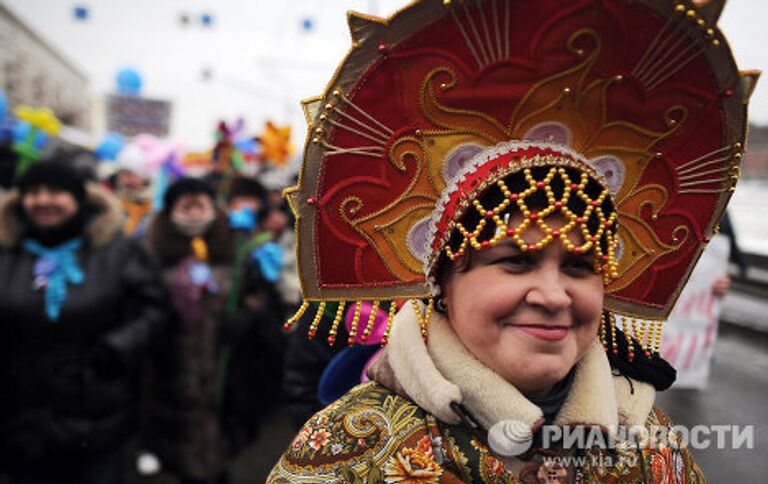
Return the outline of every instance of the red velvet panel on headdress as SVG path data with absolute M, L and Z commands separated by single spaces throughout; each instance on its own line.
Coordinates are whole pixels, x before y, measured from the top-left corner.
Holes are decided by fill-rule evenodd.
M 578 0 L 496 1 L 458 1 L 444 7 L 440 1 L 420 2 L 400 12 L 387 22 L 351 17 L 355 45 L 328 88 L 325 98 L 314 103 L 311 129 L 300 186 L 291 196 L 299 214 L 300 250 L 305 295 L 316 299 L 365 298 L 372 289 L 378 297 L 400 297 L 424 293 L 421 243 L 431 212 L 452 176 L 473 154 L 504 141 L 523 139 L 560 142 L 581 154 L 609 181 L 619 213 L 620 277 L 608 288 L 609 300 L 619 310 L 657 318 L 667 313 L 715 226 L 737 177 L 744 136 L 745 106 L 749 88 L 737 71 L 727 47 L 714 24 L 717 14 L 669 1 Z

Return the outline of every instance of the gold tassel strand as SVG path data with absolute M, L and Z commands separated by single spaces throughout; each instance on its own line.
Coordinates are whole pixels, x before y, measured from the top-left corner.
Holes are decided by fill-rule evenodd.
M 599 329 L 599 336 L 600 342 L 603 348 L 606 352 L 608 351 L 607 338 L 607 317 L 604 311 L 601 319 L 601 323 Z
M 652 349 L 653 353 L 659 353 L 662 339 L 663 321 L 657 320 L 652 322 L 654 331 Z
M 304 314 L 309 306 L 309 302 L 305 301 L 297 311 L 290 319 L 283 324 L 283 329 L 287 331 L 291 329 L 298 321 Z
M 645 338 L 647 338 L 649 321 L 644 319 L 638 319 L 638 325 L 643 335 L 644 340 L 637 340 L 641 343 L 640 345 L 641 347 L 640 349 L 647 357 L 649 354 L 648 346 L 645 341 Z
M 426 314 L 424 320 L 424 326 L 422 332 L 422 336 L 426 344 L 428 341 L 428 327 L 434 307 L 434 299 L 430 298 L 428 302 Z
M 647 338 L 649 330 L 649 327 L 651 327 L 652 321 L 647 320 L 643 320 L 639 323 L 644 330 L 644 334 Z M 644 344 L 642 348 L 642 350 L 646 357 L 650 357 L 651 352 L 650 350 L 650 346 L 652 345 Z
M 328 340 L 328 344 L 332 346 L 335 344 L 338 327 L 343 316 L 344 310 L 346 305 L 346 301 L 339 301 L 335 316 L 329 333 Z
M 393 320 L 397 310 L 397 303 L 393 300 L 390 305 L 388 313 L 387 325 L 382 340 L 382 345 L 387 345 L 388 343 L 389 337 L 393 322 Z
M 307 333 L 308 339 L 312 339 L 315 337 L 317 328 L 322 318 L 326 306 L 326 302 L 324 301 L 319 304 L 318 309 Z
M 630 332 L 630 323 L 626 316 L 622 316 L 623 324 L 623 329 L 627 346 L 628 353 L 627 356 L 629 362 L 633 361 L 634 357 L 634 347 L 631 336 Z M 635 319 L 631 318 L 632 323 L 631 324 L 635 326 Z
M 426 313 L 422 316 L 421 310 L 418 304 L 415 300 L 411 300 L 414 310 L 419 320 L 420 332 L 423 340 L 426 344 L 428 341 L 428 325 L 431 318 L 431 314 L 434 306 L 434 300 L 430 297 L 426 308 Z
M 643 338 L 641 335 L 640 328 L 642 327 L 642 323 L 635 317 L 631 318 L 632 331 L 634 339 L 634 343 L 629 350 L 629 354 L 628 357 L 631 362 L 634 358 L 634 352 L 635 344 L 639 345 L 640 347 L 644 349 L 643 342 Z
M 348 345 L 352 346 L 355 342 L 360 316 L 361 311 L 362 301 L 357 301 L 355 304 L 354 314 L 352 323 L 349 334 L 348 341 Z
M 366 343 L 368 339 L 373 328 L 373 327 L 378 311 L 379 306 L 381 302 L 377 300 L 373 302 L 368 320 L 361 339 L 361 343 Z

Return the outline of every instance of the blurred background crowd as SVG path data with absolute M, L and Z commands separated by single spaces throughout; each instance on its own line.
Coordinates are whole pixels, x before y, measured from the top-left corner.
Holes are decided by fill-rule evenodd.
M 61 121 L 47 108 L 20 107 L 10 116 L 2 150 L 3 195 L 0 199 L 0 280 L 4 288 L 0 301 L 0 378 L 6 393 L 0 406 L 0 461 L 14 482 L 122 482 L 134 454 L 139 474 L 152 475 L 162 469 L 184 482 L 228 482 L 228 461 L 255 441 L 261 424 L 279 401 L 287 339 L 281 327 L 299 302 L 291 213 L 280 192 L 293 178 L 283 167 L 294 151 L 288 140 L 289 131 L 268 123 L 259 136 L 245 136 L 243 123 L 219 123 L 213 147 L 205 153 L 186 153 L 176 144 L 144 132 L 129 138 L 110 133 L 94 150 L 57 139 Z

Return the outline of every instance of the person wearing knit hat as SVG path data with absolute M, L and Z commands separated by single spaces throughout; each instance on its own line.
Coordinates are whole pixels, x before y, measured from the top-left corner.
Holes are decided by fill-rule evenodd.
M 154 214 L 142 239 L 162 271 L 164 284 L 170 296 L 173 324 L 161 346 L 160 354 L 167 355 L 155 364 L 157 397 L 148 411 L 150 423 L 144 441 L 147 450 L 158 456 L 163 468 L 175 475 L 183 482 L 225 482 L 224 440 L 221 431 L 217 391 L 219 333 L 224 325 L 222 310 L 228 295 L 229 267 L 233 258 L 233 240 L 225 213 L 216 206 L 215 192 L 209 183 L 201 179 L 185 177 L 171 183 L 163 195 L 162 210 Z M 187 385 L 187 381 L 196 381 L 194 388 Z
M 250 280 L 252 262 L 248 252 L 237 251 L 235 231 L 226 212 L 215 204 L 216 192 L 206 180 L 188 177 L 174 181 L 164 194 L 163 209 L 153 216 L 143 240 L 162 269 L 164 282 L 169 293 L 174 323 L 161 352 L 167 356 L 156 366 L 158 397 L 149 412 L 151 422 L 146 441 L 146 448 L 159 456 L 164 468 L 179 478 L 182 483 L 225 482 L 228 458 L 255 438 L 265 408 L 278 388 L 280 356 L 271 341 L 280 339 L 281 318 L 274 314 L 265 322 L 263 302 L 271 298 Z M 268 370 L 254 374 L 254 368 L 261 368 L 264 362 L 270 365 Z M 258 379 L 259 385 L 251 385 L 252 378 Z
M 232 340 L 223 348 L 232 355 L 232 375 L 229 379 L 227 394 L 232 396 L 225 403 L 225 412 L 247 416 L 243 428 L 254 428 L 256 422 L 262 421 L 277 404 L 279 400 L 263 397 L 268 393 L 278 393 L 282 372 L 282 358 L 285 340 L 281 327 L 290 312 L 279 289 L 279 284 L 284 275 L 286 252 L 279 243 L 270 223 L 275 213 L 267 204 L 266 191 L 259 178 L 236 173 L 227 181 L 226 200 L 230 227 L 235 234 L 235 258 L 232 268 L 233 273 L 231 290 L 242 295 L 242 306 L 251 316 L 240 329 L 241 338 L 237 341 Z M 253 367 L 259 369 L 259 386 L 253 386 L 249 382 Z M 254 346 L 260 347 L 260 351 L 254 352 Z
M 64 162 L 50 161 L 38 163 L 29 168 L 18 180 L 17 185 L 23 193 L 33 187 L 40 185 L 45 185 L 49 187 L 55 187 L 71 193 L 78 202 L 82 202 L 85 198 L 85 179 L 75 169 Z
M 216 206 L 214 189 L 206 180 L 185 176 L 173 182 L 164 193 L 162 205 L 162 209 L 153 216 L 143 237 L 158 257 L 162 266 L 173 265 L 188 256 L 198 256 L 214 264 L 227 263 L 231 260 L 233 239 L 229 229 L 225 213 Z
M 117 171 L 114 177 L 114 186 L 115 192 L 120 199 L 126 214 L 124 229 L 126 234 L 140 237 L 145 231 L 154 208 L 153 203 L 157 190 L 162 190 L 163 186 L 158 186 L 162 163 L 169 156 L 169 148 L 160 140 L 152 135 L 140 134 L 119 151 L 115 165 Z
M 163 210 L 167 213 L 172 212 L 175 204 L 181 196 L 190 195 L 206 195 L 211 201 L 215 203 L 216 197 L 215 191 L 211 184 L 202 179 L 190 177 L 184 177 L 173 182 L 167 189 L 163 198 Z
M 12 482 L 121 483 L 126 441 L 134 427 L 140 361 L 167 319 L 159 273 L 139 244 L 122 236 L 123 214 L 118 200 L 99 185 L 86 183 L 73 166 L 71 159 L 65 156 L 37 162 L 18 179 L 18 186 L 0 198 L 0 350 L 0 376 L 6 396 L 0 403 L 0 469 L 9 473 Z
M 35 164 L 27 170 L 17 183 L 22 202 L 20 215 L 28 235 L 39 240 L 45 245 L 55 245 L 78 235 L 82 230 L 90 214 L 90 208 L 85 204 L 86 198 L 85 182 L 73 168 L 62 162 L 50 161 Z
M 136 172 L 122 169 L 117 172 L 115 179 L 115 192 L 122 202 L 126 215 L 126 220 L 124 228 L 126 234 L 140 236 L 145 229 L 146 223 L 152 210 L 152 199 L 154 192 L 154 186 L 149 178 L 144 178 Z
M 258 200 L 263 201 L 266 196 L 266 190 L 262 183 L 258 179 L 251 177 L 247 177 L 243 175 L 238 175 L 233 177 L 228 188 L 227 198 L 229 202 L 231 202 L 239 198 L 252 198 Z

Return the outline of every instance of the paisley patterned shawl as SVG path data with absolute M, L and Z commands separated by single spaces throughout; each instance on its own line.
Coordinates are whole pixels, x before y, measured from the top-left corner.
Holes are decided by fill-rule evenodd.
M 373 381 L 357 387 L 345 396 L 310 419 L 300 431 L 267 479 L 269 483 L 333 482 L 340 483 L 509 483 L 540 482 L 537 477 L 545 465 L 544 457 L 570 455 L 561 450 L 534 453 L 529 461 L 516 460 L 503 462 L 461 425 L 444 424 L 407 399 Z M 704 483 L 705 479 L 688 450 L 665 447 L 640 452 L 632 446 L 618 444 L 614 454 L 598 448 L 589 449 L 580 454 L 582 464 L 578 470 L 585 483 Z M 662 412 L 654 407 L 645 425 L 670 427 L 674 426 Z M 575 466 L 565 469 L 564 479 L 573 479 L 577 472 Z

